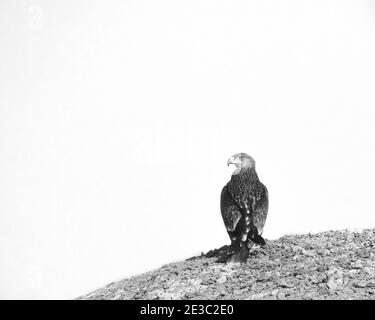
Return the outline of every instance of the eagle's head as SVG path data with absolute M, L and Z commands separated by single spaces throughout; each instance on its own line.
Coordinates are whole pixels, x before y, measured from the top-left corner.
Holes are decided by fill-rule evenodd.
M 228 167 L 230 164 L 234 164 L 236 168 L 236 171 L 235 169 L 234 174 L 239 173 L 242 169 L 247 168 L 251 169 L 255 169 L 255 160 L 247 154 L 245 153 L 237 153 L 228 159 L 227 163 Z

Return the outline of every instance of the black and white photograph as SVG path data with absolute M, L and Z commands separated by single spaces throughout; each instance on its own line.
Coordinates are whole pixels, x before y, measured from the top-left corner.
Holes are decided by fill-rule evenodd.
M 131 300 L 138 315 L 174 318 L 180 313 L 187 315 L 237 315 L 235 300 L 248 307 L 252 300 L 375 300 L 375 0 L 69 0 L 0 0 L 0 300 L 72 300 L 76 304 L 84 304 L 83 300 Z

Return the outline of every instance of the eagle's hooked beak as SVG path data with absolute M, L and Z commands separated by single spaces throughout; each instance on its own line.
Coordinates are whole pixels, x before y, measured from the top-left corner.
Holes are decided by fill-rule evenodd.
M 227 164 L 228 167 L 231 163 L 232 165 L 231 159 L 232 158 L 228 159 Z
M 229 158 L 227 162 L 227 166 L 229 166 L 231 164 L 236 164 L 236 163 L 233 158 L 232 156 L 231 158 Z
M 228 159 L 227 164 L 228 167 L 231 164 L 235 165 L 238 169 L 239 166 L 241 166 L 241 159 L 237 158 L 239 157 L 232 156 L 232 157 Z

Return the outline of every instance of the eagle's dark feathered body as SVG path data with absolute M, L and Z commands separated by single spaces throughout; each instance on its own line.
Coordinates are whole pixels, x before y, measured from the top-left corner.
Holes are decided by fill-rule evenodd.
M 237 170 L 233 174 L 230 180 L 222 190 L 221 197 L 221 213 L 228 233 L 231 240 L 230 255 L 227 262 L 244 262 L 248 259 L 249 250 L 254 244 L 265 245 L 265 240 L 261 237 L 268 212 L 268 192 L 266 187 L 260 182 L 255 169 L 255 162 L 250 157 L 245 154 L 240 154 L 241 162 L 245 156 L 247 156 L 253 161 L 252 165 L 239 165 Z

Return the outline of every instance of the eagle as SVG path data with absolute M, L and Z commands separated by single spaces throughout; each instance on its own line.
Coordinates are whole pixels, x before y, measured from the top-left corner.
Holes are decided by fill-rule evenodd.
M 246 263 L 250 249 L 256 244 L 264 247 L 266 243 L 262 236 L 262 234 L 268 212 L 269 201 L 268 196 L 268 191 L 265 185 L 261 183 L 256 172 L 254 159 L 245 153 L 237 153 L 228 159 L 227 165 L 233 164 L 235 168 L 230 180 L 223 188 L 221 194 L 221 214 L 227 231 L 231 241 L 228 253 L 225 258 L 227 263 Z

